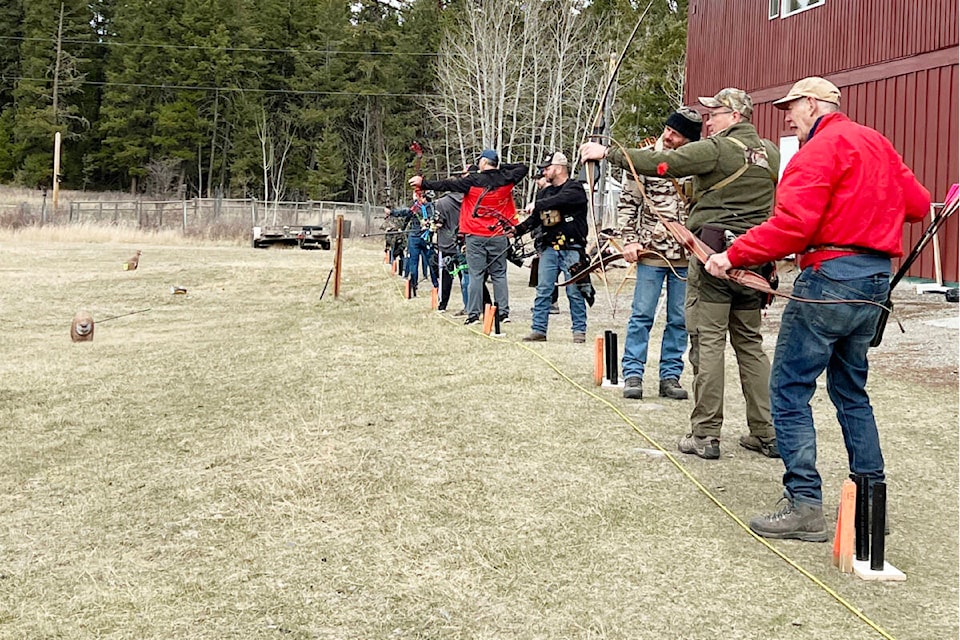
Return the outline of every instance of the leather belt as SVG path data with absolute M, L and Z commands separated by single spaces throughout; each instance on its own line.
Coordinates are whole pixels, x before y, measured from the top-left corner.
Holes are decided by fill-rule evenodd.
M 881 257 L 890 258 L 889 254 L 879 250 L 867 247 L 856 245 L 846 245 L 822 244 L 809 247 L 802 252 L 806 254 L 823 251 L 837 251 L 870 255 Z

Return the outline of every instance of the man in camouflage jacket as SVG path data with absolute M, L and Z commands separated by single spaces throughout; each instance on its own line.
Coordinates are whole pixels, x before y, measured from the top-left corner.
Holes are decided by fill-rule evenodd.
M 698 99 L 709 110 L 705 117 L 709 137 L 673 150 L 631 150 L 627 152 L 639 175 L 674 177 L 692 176 L 693 196 L 686 227 L 719 252 L 728 240 L 765 221 L 771 213 L 780 155 L 774 143 L 761 139 L 749 119 L 753 112 L 752 99 L 742 90 L 727 87 L 714 96 Z M 701 263 L 692 257 L 689 263 L 686 302 L 686 324 L 690 341 L 689 359 L 694 373 L 691 433 L 680 440 L 678 447 L 682 452 L 708 459 L 720 458 L 720 433 L 724 412 L 724 358 L 727 334 L 737 357 L 750 434 L 739 437 L 740 445 L 769 457 L 779 457 L 770 411 L 769 379 L 770 362 L 762 347 L 761 310 L 767 300 L 765 294 L 708 274 Z M 628 168 L 623 152 L 588 142 L 580 148 L 581 161 L 608 159 L 612 165 Z
M 623 397 L 631 399 L 642 399 L 642 381 L 647 358 L 649 341 L 663 285 L 666 279 L 666 323 L 661 342 L 659 366 L 659 396 L 680 400 L 687 399 L 688 393 L 678 384 L 683 368 L 683 355 L 687 346 L 687 334 L 684 316 L 684 301 L 686 293 L 687 254 L 665 228 L 657 214 L 665 219 L 686 223 L 688 206 L 683 190 L 690 178 L 672 179 L 640 175 L 640 187 L 629 172 L 625 172 L 624 186 L 618 205 L 618 223 L 624 243 L 624 259 L 636 263 L 636 282 L 622 361 L 624 384 Z M 684 107 L 668 116 L 662 134 L 651 147 L 656 150 L 675 149 L 700 138 L 702 118 L 696 110 Z M 657 211 L 651 211 L 650 203 Z

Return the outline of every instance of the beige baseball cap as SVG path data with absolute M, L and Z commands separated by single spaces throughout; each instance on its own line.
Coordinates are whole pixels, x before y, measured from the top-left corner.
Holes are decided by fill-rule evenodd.
M 710 108 L 715 108 L 726 107 L 741 114 L 744 118 L 750 118 L 752 114 L 753 108 L 752 100 L 748 94 L 742 90 L 735 88 L 725 88 L 712 97 L 699 97 L 698 100 L 704 106 Z
M 558 151 L 545 158 L 544 161 L 537 167 L 542 169 L 548 166 L 553 165 L 569 166 L 569 161 L 566 155 Z
M 810 97 L 840 106 L 841 91 L 832 83 L 822 77 L 809 77 L 798 81 L 791 88 L 786 96 L 773 102 L 776 107 L 783 110 L 787 109 L 792 102 L 802 97 Z

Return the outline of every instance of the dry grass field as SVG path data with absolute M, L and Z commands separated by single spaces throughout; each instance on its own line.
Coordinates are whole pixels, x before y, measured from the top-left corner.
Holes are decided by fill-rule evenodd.
M 525 345 L 532 300 L 525 273 L 511 266 L 512 317 L 504 339 L 487 338 L 429 309 L 429 296 L 405 301 L 375 242 L 346 242 L 342 295 L 319 298 L 334 253 L 189 243 L 163 235 L 48 229 L 0 233 L 3 334 L 0 351 L 0 638 L 315 639 L 510 639 L 941 640 L 958 635 L 958 446 L 957 331 L 922 324 L 922 318 L 955 315 L 957 306 L 903 292 L 908 334 L 889 330 L 870 383 L 888 466 L 892 533 L 887 540 L 887 558 L 909 576 L 905 583 L 870 583 L 838 572 L 831 564 L 831 545 L 781 541 L 766 546 L 743 529 L 742 521 L 775 505 L 783 466 L 736 446 L 745 421 L 732 357 L 728 358 L 727 420 L 719 462 L 674 454 L 676 439 L 685 433 L 690 404 L 659 399 L 651 376 L 644 402 L 624 401 L 616 391 L 592 387 L 592 346 L 571 343 L 568 315 L 552 316 L 549 343 Z M 841 437 L 825 390 L 814 401 L 827 506 L 832 517 L 847 467 Z M 621 293 L 615 318 L 601 285 L 588 334 L 625 328 L 630 294 Z M 70 319 L 83 308 L 98 320 L 93 343 L 70 343 Z M 908 361 L 897 357 L 914 339 L 932 342 L 929 359 L 915 347 Z M 764 321 L 772 350 L 781 302 Z M 136 248 L 144 252 L 136 272 L 120 268 Z

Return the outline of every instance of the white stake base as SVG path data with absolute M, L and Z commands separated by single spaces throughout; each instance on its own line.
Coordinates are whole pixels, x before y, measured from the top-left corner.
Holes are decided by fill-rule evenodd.
M 917 285 L 916 289 L 918 294 L 929 293 L 934 293 L 943 294 L 947 291 L 947 287 L 940 285 L 936 283 L 923 283 Z
M 870 570 L 870 560 L 862 561 L 854 559 L 853 564 L 854 573 L 863 580 L 870 581 L 906 581 L 906 575 L 888 562 L 884 560 L 884 565 L 882 570 L 878 571 Z

